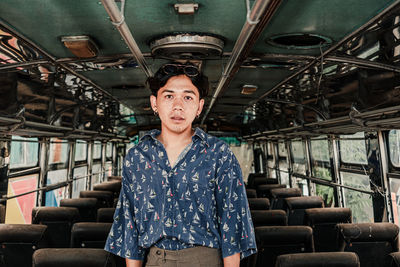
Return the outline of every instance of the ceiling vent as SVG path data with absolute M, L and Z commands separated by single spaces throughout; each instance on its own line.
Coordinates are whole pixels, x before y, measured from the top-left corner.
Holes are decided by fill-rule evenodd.
M 217 57 L 221 56 L 223 49 L 224 45 L 224 41 L 218 37 L 205 34 L 186 33 L 184 34 L 179 34 L 164 36 L 160 38 L 152 40 L 150 44 L 151 51 L 153 56 L 157 57 L 161 57 L 179 59 L 201 59 Z

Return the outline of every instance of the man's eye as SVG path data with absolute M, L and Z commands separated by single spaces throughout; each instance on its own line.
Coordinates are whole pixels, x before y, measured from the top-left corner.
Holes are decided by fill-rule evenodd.
M 170 99 L 172 99 L 173 96 L 171 95 L 165 95 L 165 98 Z
M 185 96 L 185 100 L 191 100 L 194 99 L 190 96 Z

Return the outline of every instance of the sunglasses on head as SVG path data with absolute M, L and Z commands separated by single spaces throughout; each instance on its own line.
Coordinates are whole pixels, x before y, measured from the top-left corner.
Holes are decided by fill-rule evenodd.
M 165 64 L 162 68 L 163 72 L 168 75 L 172 75 L 179 74 L 183 73 L 189 77 L 195 77 L 199 75 L 199 70 L 196 66 L 192 65 L 172 64 Z

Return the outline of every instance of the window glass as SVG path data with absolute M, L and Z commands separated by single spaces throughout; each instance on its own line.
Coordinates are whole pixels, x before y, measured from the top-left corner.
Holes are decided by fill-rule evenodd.
M 58 163 L 66 163 L 68 158 L 68 142 L 56 138 L 52 138 L 51 140 L 50 147 L 49 164 Z
M 93 159 L 100 159 L 101 157 L 101 142 L 97 141 L 95 141 L 93 147 Z
M 107 161 L 105 165 L 105 177 L 112 176 L 112 163 L 111 161 Z
M 6 213 L 5 224 L 31 224 L 31 218 L 32 208 L 36 206 L 36 201 L 37 193 L 36 192 L 7 200 L 6 207 Z M 32 191 L 37 189 L 38 174 L 33 174 L 9 179 L 8 184 L 7 196 L 9 197 L 21 194 L 27 192 Z
M 242 170 L 242 174 L 245 181 L 246 183 L 247 181 L 248 176 L 252 171 L 253 166 L 252 165 L 254 154 L 252 150 L 252 146 L 249 144 L 242 142 L 240 146 L 232 146 L 230 147 L 232 151 L 236 157 L 240 165 Z
M 267 152 L 268 156 L 267 154 L 268 157 L 273 157 L 274 155 L 274 151 L 273 153 L 274 147 L 274 146 L 272 142 L 268 142 L 267 145 Z
M 275 168 L 275 164 L 273 159 L 268 159 L 267 162 L 269 177 L 270 178 L 276 178 Z
M 107 158 L 111 158 L 112 156 L 112 147 L 113 147 L 111 142 L 109 142 L 108 144 L 107 142 L 106 149 L 106 156 Z
M 331 169 L 329 168 L 330 164 L 325 164 L 325 166 L 322 166 L 322 167 L 315 164 L 313 167 L 313 176 L 319 178 L 327 180 L 332 180 Z M 326 166 L 328 167 L 325 167 Z
M 400 179 L 389 179 L 390 181 L 390 190 L 391 198 L 393 209 L 393 216 L 395 224 L 399 225 L 400 219 Z
M 328 140 L 322 140 L 320 139 L 316 140 L 312 140 L 311 138 L 311 155 L 313 160 L 329 162 L 330 158 L 330 154 L 329 149 Z
M 283 142 L 279 142 L 278 145 L 278 155 L 281 157 L 287 157 L 287 153 L 286 144 Z
M 364 132 L 358 132 L 358 133 L 351 135 L 341 135 L 340 138 L 341 138 L 340 143 L 339 141 L 340 147 L 340 155 L 342 162 L 348 163 L 359 164 L 367 164 L 367 156 L 365 140 L 359 140 L 359 138 L 365 138 L 365 136 Z M 354 140 L 349 140 L 352 138 L 358 138 Z M 344 140 L 342 140 L 343 137 Z
M 389 139 L 388 137 L 389 145 L 389 151 L 391 163 L 396 167 L 400 167 L 400 130 L 391 130 L 389 133 Z
M 27 138 L 16 136 L 12 136 L 11 148 L 10 157 L 10 168 L 34 167 L 38 164 L 38 159 L 39 145 L 37 138 Z M 26 140 L 28 142 L 22 142 Z
M 307 196 L 309 195 L 309 191 L 308 186 L 307 179 L 297 178 L 299 177 L 294 177 L 294 182 L 293 187 L 296 188 L 300 188 L 303 196 Z
M 87 142 L 82 140 L 78 140 L 76 141 L 75 156 L 75 161 L 82 161 L 87 159 Z
M 83 178 L 81 179 L 75 180 L 73 181 L 72 190 L 72 198 L 78 198 L 79 196 L 80 191 L 81 191 L 85 190 L 86 186 L 86 182 L 87 178 Z M 81 177 L 85 176 L 87 173 L 87 167 L 85 166 L 81 167 L 79 167 L 74 169 L 73 172 L 73 176 L 74 178 Z
M 334 197 L 334 189 L 333 187 L 317 184 L 315 184 L 316 194 L 316 195 L 321 196 L 324 201 L 324 206 L 327 207 L 333 207 L 335 206 Z
M 62 199 L 67 198 L 67 187 L 62 187 L 48 192 L 46 192 L 45 199 L 45 206 L 52 206 L 56 207 L 59 206 L 61 198 Z M 50 185 L 59 183 L 64 182 L 67 180 L 67 169 L 60 169 L 62 170 L 48 171 L 46 185 Z
M 306 161 L 304 149 L 304 142 L 300 140 L 296 140 L 291 142 L 291 152 L 292 158 L 293 172 L 305 175 L 306 173 Z
M 279 163 L 279 169 L 283 171 L 280 171 L 280 182 L 281 184 L 290 185 L 289 179 L 289 175 L 287 171 L 288 169 L 288 165 L 286 160 L 280 160 Z
M 353 217 L 353 223 L 370 222 L 374 222 L 373 208 L 372 197 L 370 194 L 360 192 L 349 189 L 344 188 L 344 196 L 345 206 L 351 208 Z M 369 176 L 365 175 L 358 174 L 345 172 L 341 172 L 342 179 L 344 184 L 345 185 L 353 187 L 364 190 L 370 191 Z
M 101 173 L 101 164 L 94 164 L 92 167 L 92 171 L 94 175 L 92 177 L 92 185 L 100 183 L 101 181 L 102 174 Z

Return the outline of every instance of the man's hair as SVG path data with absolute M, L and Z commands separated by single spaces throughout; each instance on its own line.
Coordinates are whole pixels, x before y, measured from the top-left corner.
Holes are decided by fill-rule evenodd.
M 146 82 L 147 86 L 151 89 L 152 95 L 156 96 L 159 89 L 164 86 L 171 77 L 182 75 L 186 75 L 192 82 L 194 86 L 198 89 L 199 93 L 201 99 L 207 96 L 209 88 L 208 78 L 199 71 L 197 75 L 193 76 L 189 76 L 184 72 L 184 68 L 177 68 L 177 72 L 166 73 L 164 69 L 165 65 L 190 66 L 194 66 L 193 64 L 187 63 L 184 65 L 176 62 L 172 62 L 161 66 L 158 70 L 153 77 L 149 77 Z

